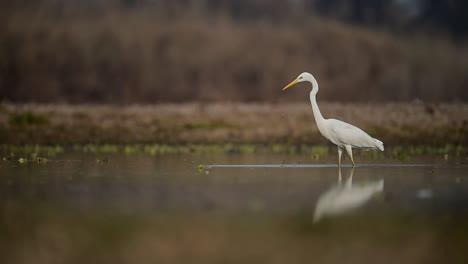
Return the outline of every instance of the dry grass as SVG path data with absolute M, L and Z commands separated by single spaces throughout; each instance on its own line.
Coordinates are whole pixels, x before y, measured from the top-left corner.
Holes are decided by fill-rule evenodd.
M 468 100 L 466 69 L 468 65 L 468 52 L 464 45 L 456 46 L 447 40 L 424 37 L 397 37 L 387 33 L 371 31 L 320 19 L 307 19 L 298 23 L 280 23 L 260 22 L 241 24 L 221 15 L 209 18 L 200 14 L 179 16 L 175 19 L 164 19 L 154 10 L 126 11 L 110 9 L 101 16 L 65 17 L 53 18 L 44 13 L 19 9 L 5 15 L 6 24 L 0 29 L 0 98 L 18 102 L 76 102 L 137 103 L 207 101 L 257 101 L 300 100 L 303 94 L 294 90 L 285 97 L 277 89 L 303 71 L 314 72 L 321 85 L 321 98 L 328 100 L 353 101 L 397 101 L 417 98 L 434 101 Z
M 62 144 L 85 143 L 156 143 L 177 144 L 200 143 L 261 143 L 322 144 L 327 142 L 318 132 L 309 105 L 305 103 L 259 104 L 226 103 L 212 103 L 208 104 L 175 104 L 119 106 L 99 105 L 23 105 L 3 104 L 0 108 L 0 142 L 10 144 Z M 408 143 L 438 145 L 468 143 L 468 104 L 387 103 L 383 104 L 344 104 L 323 102 L 319 105 L 325 118 L 333 117 L 361 127 L 373 136 L 382 140 L 387 144 L 399 145 Z

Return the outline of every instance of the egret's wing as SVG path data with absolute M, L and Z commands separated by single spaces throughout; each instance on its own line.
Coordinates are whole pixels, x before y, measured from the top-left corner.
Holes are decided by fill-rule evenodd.
M 350 145 L 356 148 L 375 148 L 375 139 L 359 128 L 357 127 L 342 121 L 334 119 L 328 119 L 331 134 L 331 138 L 338 143 L 346 145 Z

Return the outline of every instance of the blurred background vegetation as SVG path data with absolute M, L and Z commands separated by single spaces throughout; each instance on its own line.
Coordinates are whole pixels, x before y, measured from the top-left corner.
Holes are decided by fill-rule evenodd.
M 304 90 L 298 88 L 285 95 L 280 88 L 303 71 L 313 72 L 321 85 L 320 99 L 331 101 L 411 101 L 417 99 L 432 102 L 468 101 L 468 46 L 465 40 L 468 33 L 468 2 L 461 0 L 444 1 L 430 0 L 94 0 L 20 0 L 16 1 L 2 1 L 0 9 L 0 98 L 2 102 L 101 103 L 132 103 L 238 101 L 247 102 L 289 100 L 304 100 Z

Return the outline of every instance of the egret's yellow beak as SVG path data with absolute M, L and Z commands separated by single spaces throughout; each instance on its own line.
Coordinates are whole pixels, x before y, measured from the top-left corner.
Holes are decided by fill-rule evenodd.
M 297 83 L 298 82 L 296 78 L 295 80 L 294 80 L 282 89 L 283 91 L 291 87 Z

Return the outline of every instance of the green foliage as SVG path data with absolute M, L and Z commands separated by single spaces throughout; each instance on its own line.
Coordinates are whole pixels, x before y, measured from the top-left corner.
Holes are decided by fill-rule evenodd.
M 26 111 L 24 112 L 23 112 L 11 114 L 9 124 L 15 126 L 39 126 L 46 125 L 49 123 L 49 119 L 45 116 L 40 114 L 34 113 L 30 111 Z

